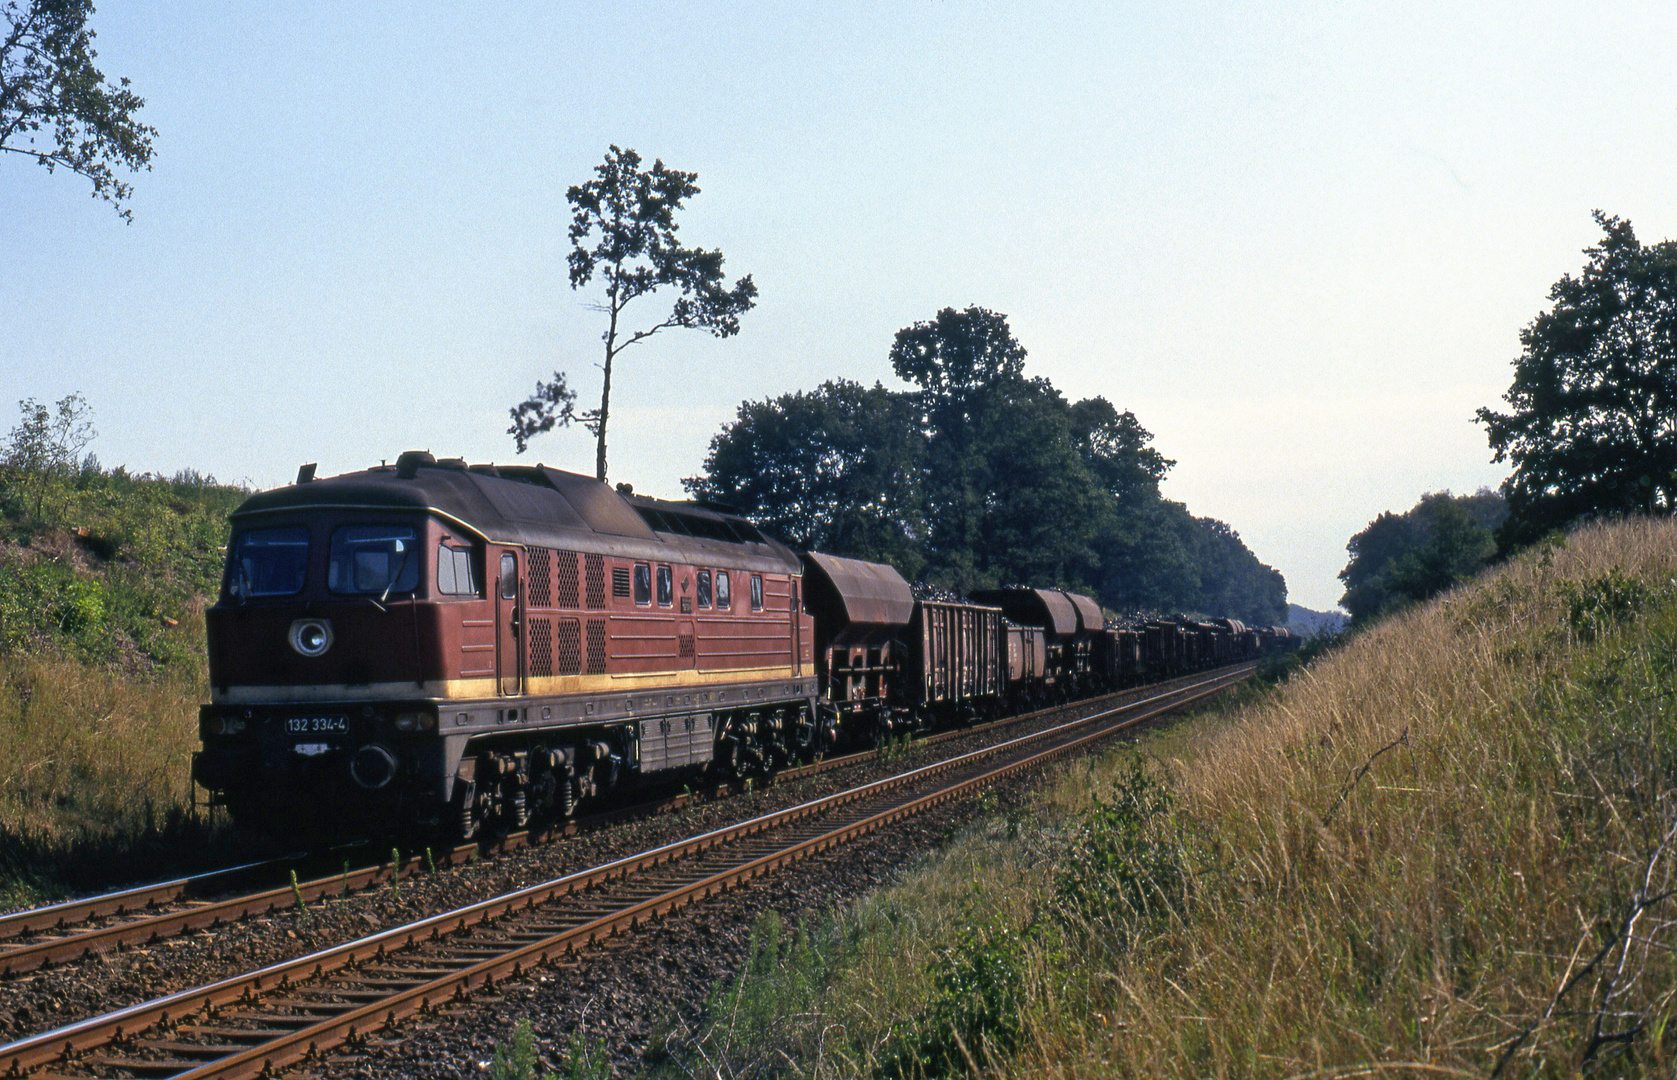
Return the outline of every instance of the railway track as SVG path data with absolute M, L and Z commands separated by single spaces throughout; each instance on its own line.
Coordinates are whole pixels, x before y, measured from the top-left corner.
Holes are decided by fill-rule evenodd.
M 1252 674 L 1245 665 L 1046 729 L 513 892 L 255 971 L 137 1005 L 0 1046 L 0 1074 L 10 1076 L 127 1074 L 190 1079 L 265 1075 L 347 1042 L 365 1040 L 411 1013 L 442 1007 L 540 967 L 574 965 L 577 950 L 851 840 L 1216 693 Z
M 540 845 L 627 819 L 682 808 L 699 799 L 736 794 L 735 786 L 724 786 L 703 796 L 681 794 L 489 840 L 438 851 L 427 849 L 359 865 L 291 885 L 279 871 L 308 864 L 303 854 L 250 863 L 0 916 L 0 976 L 23 974 L 133 946 L 146 945 L 195 930 L 210 929 L 294 906 L 380 887 L 418 874 Z M 913 745 L 923 747 L 1017 726 L 1080 707 L 1106 707 L 1122 699 L 1167 693 L 1180 685 L 1196 685 L 1207 676 L 1199 674 L 1069 705 L 1061 705 L 918 739 Z M 773 782 L 783 783 L 865 763 L 875 758 L 875 751 L 862 751 L 780 771 Z M 265 878 L 275 883 L 252 892 L 226 895 L 236 882 Z

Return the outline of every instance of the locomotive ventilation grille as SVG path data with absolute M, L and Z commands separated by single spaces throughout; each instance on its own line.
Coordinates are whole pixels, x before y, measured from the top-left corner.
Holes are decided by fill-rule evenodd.
M 587 606 L 590 610 L 605 610 L 606 604 L 604 565 L 604 556 L 596 553 L 587 553 L 586 558 Z
M 578 556 L 574 553 L 561 551 L 555 553 L 555 564 L 557 583 L 556 607 L 575 609 L 581 607 L 578 567 Z
M 554 659 L 553 626 L 552 620 L 547 618 L 533 618 L 528 621 L 530 626 L 529 641 L 529 674 L 533 677 L 544 677 L 553 675 Z
M 552 579 L 551 572 L 553 552 L 548 549 L 532 546 L 528 551 L 528 567 L 527 602 L 529 606 L 539 608 L 552 608 Z
M 592 618 L 587 621 L 586 629 L 587 643 L 587 674 L 594 675 L 606 673 L 606 620 L 602 618 Z
M 582 668 L 581 645 L 581 629 L 579 621 L 575 619 L 563 619 L 558 622 L 556 637 L 557 667 L 556 675 L 576 675 L 581 673 Z

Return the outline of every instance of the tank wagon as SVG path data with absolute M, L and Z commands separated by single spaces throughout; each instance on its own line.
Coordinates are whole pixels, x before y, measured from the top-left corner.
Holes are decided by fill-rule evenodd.
M 721 507 L 648 499 L 545 466 L 485 466 L 408 451 L 393 464 L 321 480 L 306 466 L 294 485 L 254 495 L 234 512 L 222 593 L 207 613 L 211 701 L 202 706 L 194 778 L 242 824 L 280 836 L 416 833 L 461 836 L 569 815 L 580 802 L 664 778 L 765 775 L 790 762 L 904 731 L 949 725 L 1254 657 L 1292 644 L 1285 630 L 1249 630 L 1235 622 L 1109 627 L 1092 598 L 1051 589 L 1010 588 L 957 597 L 916 590 L 891 566 L 788 548 Z

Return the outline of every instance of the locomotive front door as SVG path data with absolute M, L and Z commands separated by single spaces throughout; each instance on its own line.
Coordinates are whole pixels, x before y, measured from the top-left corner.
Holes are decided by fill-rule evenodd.
M 523 692 L 524 657 L 521 595 L 522 579 L 517 552 L 509 550 L 500 553 L 498 574 L 495 583 L 497 614 L 497 660 L 499 691 L 502 696 L 517 696 Z

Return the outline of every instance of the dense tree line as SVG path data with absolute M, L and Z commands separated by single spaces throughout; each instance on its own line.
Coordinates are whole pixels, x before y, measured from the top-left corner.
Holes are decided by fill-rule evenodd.
M 1426 494 L 1405 514 L 1381 513 L 1346 545 L 1351 558 L 1339 576 L 1347 589 L 1340 603 L 1359 625 L 1404 604 L 1424 600 L 1479 572 L 1497 552 L 1494 534 L 1508 517 L 1507 503 L 1499 493 L 1484 488 L 1471 496 L 1453 496 L 1448 492 Z
M 976 307 L 947 310 L 897 333 L 890 355 L 896 373 L 917 388 L 903 392 L 836 379 L 812 390 L 744 404 L 713 441 L 701 475 L 685 481 L 694 497 L 731 505 L 797 546 L 892 563 L 904 573 L 964 592 L 1008 583 L 1051 584 L 1092 592 L 1114 611 L 1182 611 L 1268 624 L 1286 621 L 1286 586 L 1281 574 L 1257 560 L 1231 528 L 1161 497 L 1159 484 L 1171 466 L 1133 415 L 1098 397 L 1070 403 L 1049 381 L 1024 374 L 1025 353 L 1002 315 Z

